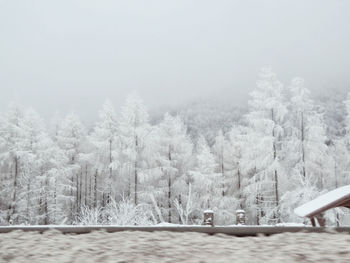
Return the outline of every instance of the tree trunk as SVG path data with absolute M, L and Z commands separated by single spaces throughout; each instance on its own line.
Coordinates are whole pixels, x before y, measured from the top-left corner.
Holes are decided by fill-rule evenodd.
M 79 182 L 79 173 L 76 173 L 76 191 L 75 196 L 76 194 L 75 208 L 75 212 L 78 212 L 79 210 L 79 189 L 80 191 Z
M 54 194 L 54 208 L 53 217 L 56 224 L 58 222 L 57 213 L 58 209 L 57 204 L 57 178 L 55 178 Z
M 276 212 L 275 218 L 277 218 L 277 222 L 280 222 L 279 208 L 279 204 L 278 181 L 278 174 L 276 168 L 274 171 L 274 188 Z M 277 153 L 276 144 L 277 139 L 275 134 L 275 130 L 273 127 L 272 133 L 273 139 L 274 137 L 273 146 L 273 161 L 276 161 L 277 157 Z M 274 123 L 275 123 L 274 116 L 274 111 L 275 110 L 271 109 L 271 118 Z
M 98 170 L 96 169 L 94 177 L 94 208 L 97 208 L 97 180 Z
M 257 209 L 256 214 L 257 212 L 256 220 L 256 224 L 259 225 L 260 225 L 260 211 L 259 194 L 257 194 L 256 197 L 256 205 Z
M 137 162 L 138 156 L 138 138 L 139 137 L 135 136 L 135 154 L 134 171 L 134 201 L 136 206 L 138 203 L 138 185 L 138 160 Z
M 16 207 L 17 189 L 17 184 L 19 168 L 19 159 L 16 155 L 14 158 L 15 171 L 14 176 L 13 186 L 12 199 L 10 205 L 9 203 L 9 207 L 7 220 L 10 224 L 11 216 L 12 218 L 14 214 L 15 216 L 16 211 Z
M 88 193 L 88 166 L 86 163 L 85 168 L 85 186 L 84 201 L 84 205 L 87 206 L 88 204 L 88 199 L 87 201 Z
M 239 201 L 240 207 L 242 210 L 243 206 L 242 201 L 241 199 L 242 197 L 241 184 L 241 175 L 240 170 L 238 167 L 237 174 L 238 179 L 238 183 Z
M 223 154 L 224 154 L 222 151 L 221 169 L 222 177 L 222 195 L 224 198 L 225 194 L 225 179 L 224 164 L 224 158 Z
M 335 184 L 335 189 L 338 188 L 337 170 L 337 163 L 335 159 L 334 160 L 334 168 Z M 340 219 L 339 213 L 337 211 L 336 213 L 336 226 L 339 227 L 340 225 L 339 221 Z
M 27 220 L 26 220 L 28 224 L 32 223 L 30 221 L 30 211 L 29 213 L 30 209 L 30 189 L 31 191 L 30 187 L 31 183 L 30 178 L 27 184 L 27 199 L 26 216 Z
M 178 198 L 180 207 L 182 207 L 182 200 L 181 195 L 180 193 Z M 180 215 L 179 216 L 179 222 L 181 223 L 182 222 L 182 224 L 186 224 L 185 223 L 184 221 L 183 223 Z
M 83 171 L 82 168 L 80 173 L 79 192 L 79 211 L 80 211 L 82 204 L 82 196 L 83 184 L 82 186 L 83 178 Z
M 71 200 L 70 201 L 70 217 L 71 221 L 73 219 L 74 207 L 74 199 L 73 201 L 74 196 L 73 191 L 74 179 L 74 175 L 72 172 L 71 180 L 70 195 Z
M 92 180 L 93 176 L 90 176 L 89 179 L 89 195 L 88 204 L 91 209 L 92 206 L 93 195 L 92 197 L 93 194 L 92 187 L 93 187 Z
M 278 177 L 276 169 L 275 172 L 275 192 L 276 202 L 277 212 L 276 210 L 277 215 L 276 213 L 277 222 L 280 223 L 280 219 L 279 206 L 279 200 L 278 185 Z
M 112 197 L 112 167 L 111 167 L 113 159 L 112 161 L 112 141 L 110 138 L 109 143 L 109 190 L 107 203 L 108 203 L 112 200 L 110 200 Z
M 135 178 L 134 185 L 134 200 L 136 206 L 138 203 L 138 199 L 137 201 L 138 195 L 137 197 L 138 185 L 138 180 L 137 165 L 137 161 L 135 161 L 135 165 L 134 170 L 135 168 L 134 175 L 134 180 Z
M 48 201 L 47 192 L 48 188 L 47 181 L 45 183 L 45 187 L 46 189 L 44 191 L 44 224 L 47 225 L 49 224 L 49 220 L 48 205 Z
M 36 223 L 34 224 L 43 224 L 43 222 L 41 218 L 41 217 L 44 212 L 43 209 L 44 211 L 43 204 L 43 186 L 42 182 L 40 182 L 40 186 L 39 201 L 39 207 L 38 209 L 39 213 L 38 213 L 40 217 L 40 220 L 36 219 Z M 45 217 L 44 220 L 45 222 Z
M 49 224 L 49 220 L 48 203 L 48 195 L 49 185 L 48 181 L 47 174 L 45 176 L 43 169 L 41 169 L 41 177 L 44 177 L 44 183 L 42 187 L 43 191 L 43 205 L 44 221 L 44 225 L 48 225 Z
M 127 195 L 130 200 L 131 198 L 132 189 L 131 182 L 131 165 L 128 165 L 128 190 Z
M 256 212 L 256 224 L 259 225 L 260 225 L 260 210 L 261 212 L 260 203 L 260 192 L 259 192 L 260 190 L 258 184 L 257 174 L 256 171 L 256 166 L 254 169 L 254 179 L 257 191 L 255 196 Z
M 171 173 L 169 170 L 168 175 L 168 222 L 171 223 L 171 216 L 172 218 L 171 209 L 171 198 L 172 184 L 171 177 Z M 171 159 L 172 161 L 170 146 L 169 148 L 168 157 L 169 163 L 171 163 Z
M 302 159 L 303 165 L 302 170 L 304 171 L 302 171 L 304 179 L 306 179 L 306 175 L 305 160 L 305 151 L 304 142 L 305 138 L 304 119 L 304 115 L 302 111 L 301 113 L 301 136 L 302 152 Z
M 171 223 L 171 216 L 172 218 L 171 211 L 171 189 L 172 185 L 170 184 L 172 184 L 171 179 L 171 175 L 169 172 L 168 181 L 168 222 Z

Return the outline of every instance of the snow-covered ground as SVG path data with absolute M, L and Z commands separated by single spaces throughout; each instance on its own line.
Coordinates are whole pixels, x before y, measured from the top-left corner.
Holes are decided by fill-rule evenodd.
M 82 262 L 86 263 L 93 262 L 350 262 L 350 235 L 346 234 L 318 233 L 286 233 L 269 236 L 249 237 L 240 238 L 221 234 L 212 236 L 198 233 L 150 232 L 128 232 L 108 233 L 101 231 L 80 235 L 64 235 L 54 229 L 43 233 L 15 231 L 5 234 L 0 234 L 0 262 Z

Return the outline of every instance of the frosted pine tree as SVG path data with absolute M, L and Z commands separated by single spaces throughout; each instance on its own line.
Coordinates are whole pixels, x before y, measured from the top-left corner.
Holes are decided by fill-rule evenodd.
M 45 207 L 44 195 L 41 194 L 47 191 L 43 174 L 41 167 L 43 164 L 38 156 L 40 150 L 38 146 L 44 138 L 44 123 L 33 109 L 27 109 L 24 114 L 23 119 L 19 125 L 22 131 L 21 146 L 21 159 L 19 177 L 19 184 L 20 188 L 17 202 L 18 210 L 21 215 L 19 222 L 29 224 L 41 224 L 45 223 L 44 209 L 47 213 L 47 206 Z
M 230 168 L 231 172 L 231 176 L 230 180 L 233 184 L 231 182 L 231 188 L 230 192 L 232 192 L 236 199 L 239 204 L 235 208 L 245 209 L 245 202 L 244 189 L 247 184 L 247 176 L 248 171 L 254 170 L 255 166 L 254 163 L 256 156 L 252 156 L 250 150 L 252 145 L 250 140 L 255 138 L 253 137 L 249 137 L 253 134 L 249 128 L 239 125 L 235 125 L 231 130 L 229 134 L 229 152 L 228 150 Z
M 187 202 L 187 198 L 189 183 L 186 177 L 191 159 L 192 151 L 192 144 L 187 134 L 186 128 L 179 116 L 174 117 L 167 113 L 166 113 L 163 120 L 159 125 L 157 132 L 153 134 L 154 136 L 156 146 L 153 148 L 157 153 L 154 160 L 159 171 L 159 175 L 156 179 L 154 192 L 158 193 L 156 198 L 165 213 L 165 217 L 169 223 L 173 222 L 176 218 L 174 212 L 174 201 L 177 200 L 181 206 L 183 202 Z
M 104 104 L 99 114 L 100 119 L 94 128 L 93 132 L 90 136 L 90 140 L 94 147 L 96 159 L 95 158 L 97 172 L 101 178 L 103 195 L 105 199 L 103 203 L 109 203 L 111 198 L 115 198 L 116 193 L 115 192 L 114 187 L 116 183 L 116 174 L 113 165 L 117 168 L 117 160 L 114 160 L 114 156 L 113 156 L 116 151 L 117 145 L 117 119 L 115 111 L 113 106 L 110 101 L 107 100 Z
M 345 174 L 347 179 L 344 178 L 343 184 L 350 184 L 349 176 L 350 174 L 350 161 L 345 157 L 350 155 L 350 93 L 349 91 L 347 98 L 344 102 L 346 111 L 346 117 L 344 123 L 346 132 L 344 138 L 339 139 L 338 145 L 336 142 L 335 144 L 340 151 L 340 153 L 336 155 L 338 156 L 338 161 L 341 165 L 340 166 Z
M 221 175 L 222 179 L 221 180 L 222 184 L 222 188 L 221 195 L 224 197 L 227 191 L 226 173 L 227 167 L 227 158 L 229 157 L 227 152 L 227 148 L 229 147 L 228 143 L 222 131 L 223 130 L 219 130 L 218 135 L 215 137 L 215 141 L 213 147 L 213 152 L 215 156 L 216 161 L 218 165 L 218 171 Z
M 290 91 L 291 97 L 289 107 L 288 121 L 286 125 L 287 134 L 285 142 L 285 164 L 288 168 L 289 183 L 282 199 L 282 208 L 285 216 L 284 220 L 300 221 L 293 213 L 294 208 L 316 197 L 324 189 L 332 189 L 333 179 L 331 166 L 333 166 L 329 147 L 325 144 L 327 143 L 326 128 L 324 124 L 323 115 L 310 97 L 310 93 L 304 84 L 304 80 L 300 78 L 294 78 L 290 87 Z
M 345 136 L 345 140 L 347 147 L 350 153 L 350 91 L 347 96 L 347 98 L 344 102 L 345 107 L 346 111 L 346 117 L 344 123 L 345 121 L 345 132 L 346 132 Z
M 303 178 L 316 184 L 320 189 L 326 186 L 324 182 L 328 173 L 327 166 L 330 162 L 328 148 L 326 144 L 328 139 L 326 135 L 326 127 L 324 123 L 323 114 L 320 110 L 309 97 L 309 91 L 304 86 L 304 81 L 298 77 L 292 81 L 291 92 L 292 95 L 290 109 L 292 115 L 291 118 L 294 122 L 294 135 L 299 143 L 298 148 L 293 150 L 294 153 L 299 153 L 299 161 L 296 165 L 296 168 L 299 168 Z
M 195 197 L 195 204 L 198 212 L 197 216 L 200 217 L 204 210 L 209 209 L 219 212 L 218 210 L 219 206 L 219 202 L 222 197 L 222 179 L 221 174 L 217 173 L 217 165 L 214 154 L 212 153 L 210 148 L 206 140 L 203 136 L 200 136 L 197 142 L 196 149 L 196 163 L 195 170 L 192 172 L 194 180 L 193 185 L 193 190 Z
M 10 182 L 8 172 L 5 172 L 4 163 L 3 164 L 4 158 L 4 154 L 7 150 L 6 149 L 6 143 L 5 139 L 6 129 L 5 131 L 6 124 L 5 120 L 1 112 L 0 115 L 0 172 L 1 170 L 0 177 L 0 225 L 4 225 L 7 224 L 7 213 L 9 201 L 8 196 L 8 191 L 9 187 L 8 186 Z
M 6 166 L 10 165 L 10 174 L 3 173 L 5 176 L 5 180 L 1 180 L 2 184 L 8 188 L 9 193 L 8 197 L 1 200 L 12 200 L 8 208 L 7 220 L 14 224 L 16 223 L 29 224 L 45 224 L 58 222 L 56 220 L 57 202 L 54 181 L 63 174 L 64 164 L 59 162 L 60 157 L 64 158 L 47 134 L 45 127 L 42 120 L 34 110 L 30 109 L 25 111 L 18 106 L 12 104 L 6 118 L 3 118 L 0 126 L 1 134 L 0 138 L 7 139 L 0 144 L 3 151 L 1 155 L 2 162 L 1 170 L 6 173 L 7 169 Z M 15 153 L 15 166 L 11 163 Z M 11 141 L 15 139 L 15 146 Z
M 73 220 L 81 205 L 80 191 L 82 191 L 81 185 L 82 175 L 82 167 L 80 161 L 80 154 L 83 153 L 83 149 L 84 143 L 86 139 L 86 133 L 85 128 L 81 122 L 78 116 L 71 112 L 62 122 L 60 126 L 56 140 L 58 145 L 64 152 L 68 159 L 68 163 L 70 178 L 68 183 L 67 181 L 67 196 L 70 196 L 69 220 Z
M 133 193 L 133 200 L 135 205 L 139 204 L 140 185 L 139 187 L 140 174 L 145 166 L 145 159 L 146 157 L 144 153 L 147 141 L 147 137 L 150 133 L 149 116 L 142 100 L 136 93 L 132 93 L 127 97 L 126 102 L 122 109 L 121 118 L 119 123 L 120 149 L 119 160 L 123 163 L 119 164 L 122 166 L 122 174 L 124 178 L 127 181 L 126 194 L 129 199 Z
M 0 163 L 2 172 L 1 175 L 1 208 L 2 220 L 7 223 L 18 223 L 19 219 L 18 208 L 18 204 L 20 187 L 19 183 L 21 170 L 20 167 L 21 163 L 23 131 L 22 132 L 21 126 L 24 116 L 24 110 L 19 104 L 11 103 L 8 110 L 3 117 L 0 124 L 0 150 L 1 148 Z
M 218 196 L 214 196 L 217 200 L 216 209 L 218 213 L 217 218 L 221 224 L 232 224 L 236 209 L 242 208 L 240 200 L 242 196 L 241 182 L 240 155 L 241 148 L 237 146 L 238 141 L 231 141 L 234 129 L 232 129 L 228 136 L 225 136 L 221 129 L 215 139 L 212 149 L 217 164 L 216 169 L 218 180 L 217 190 L 220 192 Z
M 49 137 L 42 119 L 39 116 L 34 110 L 30 109 L 25 112 L 24 119 L 22 123 L 23 137 L 23 147 L 21 176 L 22 192 L 23 197 L 21 201 L 24 201 L 23 210 L 22 214 L 24 218 L 24 223 L 39 224 L 52 224 L 60 222 L 65 217 L 66 207 L 62 206 L 61 199 L 57 199 L 62 195 L 60 189 L 64 184 L 66 173 L 65 165 L 67 160 L 64 155 L 63 151 L 59 149 Z
M 280 201 L 280 182 L 283 177 L 283 172 L 281 168 L 280 159 L 281 140 L 284 132 L 283 127 L 284 119 L 287 112 L 283 90 L 283 86 L 274 73 L 268 68 L 263 68 L 260 74 L 260 78 L 257 82 L 257 88 L 249 94 L 251 98 L 249 101 L 250 111 L 247 115 L 247 120 L 253 132 L 252 137 L 259 138 L 254 144 L 251 144 L 251 151 L 258 152 L 254 161 L 255 165 L 255 171 L 250 181 L 251 190 L 256 191 L 256 205 L 259 211 L 258 216 L 260 218 L 258 223 L 276 223 L 280 221 L 280 213 L 279 209 Z

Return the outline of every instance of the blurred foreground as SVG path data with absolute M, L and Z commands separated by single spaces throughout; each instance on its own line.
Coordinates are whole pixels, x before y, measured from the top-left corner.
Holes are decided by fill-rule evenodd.
M 56 230 L 51 230 L 43 233 L 15 231 L 0 235 L 0 262 L 134 262 L 279 262 L 283 261 L 288 262 L 350 262 L 350 235 L 337 233 L 286 233 L 269 236 L 247 237 L 242 238 L 218 234 L 213 236 L 199 233 L 149 232 L 135 232 L 130 231 L 111 233 L 107 233 L 103 231 L 98 231 L 87 234 L 77 235 L 73 234 L 65 235 Z

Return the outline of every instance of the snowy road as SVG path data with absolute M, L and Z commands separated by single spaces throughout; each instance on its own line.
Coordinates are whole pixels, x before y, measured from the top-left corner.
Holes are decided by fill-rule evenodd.
M 55 229 L 42 233 L 16 231 L 0 234 L 0 262 L 82 262 L 86 263 L 93 262 L 333 262 L 350 262 L 350 234 L 316 233 L 286 233 L 269 236 L 249 237 L 236 237 L 220 234 L 212 236 L 200 233 L 148 232 L 122 232 L 108 233 L 101 231 L 80 235 L 69 234 L 65 236 Z

